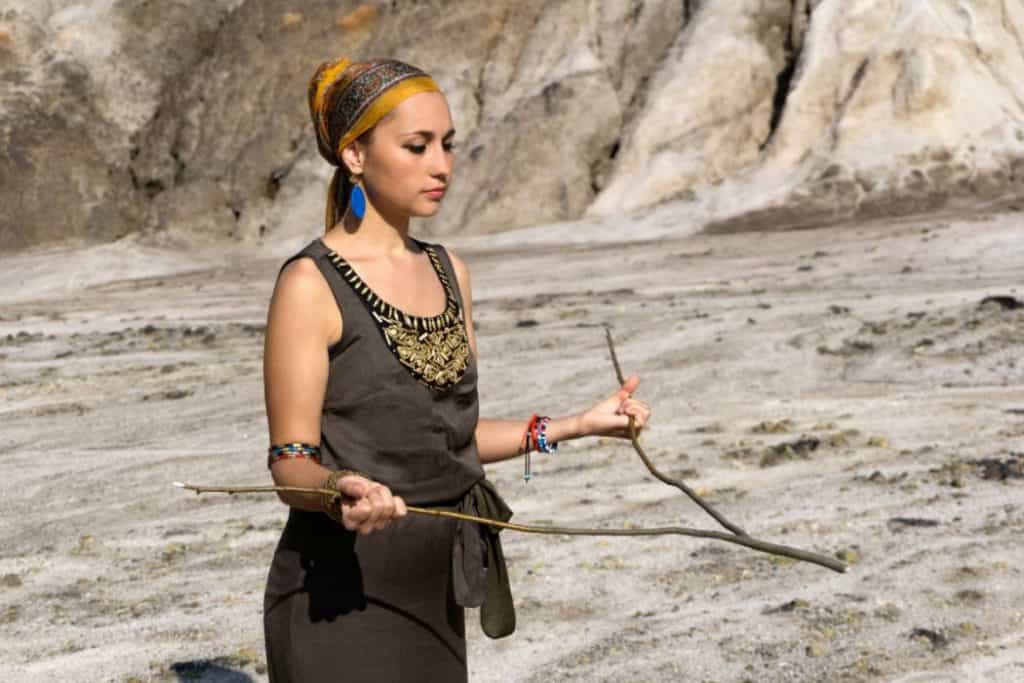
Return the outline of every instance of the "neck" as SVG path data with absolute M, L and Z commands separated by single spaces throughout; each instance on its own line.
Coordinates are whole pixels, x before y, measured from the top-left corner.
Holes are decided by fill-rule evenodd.
M 364 216 L 360 218 L 356 217 L 349 208 L 342 217 L 324 236 L 324 240 L 328 245 L 353 255 L 364 255 L 371 258 L 378 256 L 390 257 L 409 252 L 413 249 L 413 243 L 409 235 L 409 216 L 398 212 L 386 213 L 378 209 L 367 200 Z

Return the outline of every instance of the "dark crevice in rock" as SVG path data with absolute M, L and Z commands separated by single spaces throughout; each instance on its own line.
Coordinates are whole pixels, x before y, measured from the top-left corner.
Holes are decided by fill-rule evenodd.
M 871 57 L 866 57 L 859 64 L 852 77 L 846 92 L 838 105 L 835 113 L 833 117 L 833 123 L 831 133 L 831 137 L 833 148 L 838 142 L 838 123 L 843 120 L 846 109 L 862 82 L 871 61 Z
M 271 170 L 265 185 L 265 196 L 269 199 L 275 199 L 284 181 L 307 151 L 305 146 L 298 140 L 292 140 L 290 145 L 292 153 L 289 159 L 284 163 Z
M 557 100 L 565 96 L 562 90 L 560 82 L 551 82 L 544 86 L 541 93 L 544 101 L 545 114 L 552 115 L 556 113 Z
M 158 179 L 152 179 L 143 183 L 143 188 L 148 198 L 152 199 L 159 194 L 163 192 L 166 188 L 163 182 Z
M 789 31 L 787 32 L 784 46 L 785 64 L 776 77 L 776 87 L 773 95 L 771 115 L 768 134 L 760 146 L 761 151 L 765 149 L 771 141 L 782 117 L 796 72 L 803 45 L 804 34 L 810 21 L 811 8 L 808 0 L 792 0 Z
M 631 5 L 628 21 L 631 27 L 636 26 L 644 7 L 644 0 L 640 0 L 638 1 L 634 1 Z
M 652 65 L 649 71 L 640 76 L 635 85 L 623 110 L 623 128 L 629 125 L 637 114 L 644 109 L 649 93 L 652 76 L 663 70 L 666 59 L 670 57 L 679 41 L 678 36 L 675 40 L 669 41 Z M 683 13 L 678 30 L 680 34 L 688 27 L 697 3 L 693 0 L 684 0 Z
M 647 73 L 638 79 L 636 86 L 625 109 L 625 113 L 628 114 L 643 107 L 642 104 L 645 100 L 650 77 Z
M 614 142 L 609 148 L 608 157 L 610 159 L 614 159 L 619 151 L 621 142 L 621 138 L 617 138 Z
M 776 89 L 773 97 L 772 112 L 769 127 L 769 132 L 764 142 L 760 144 L 760 149 L 764 150 L 771 141 L 776 130 L 781 120 L 782 114 L 784 110 L 795 67 L 795 59 L 787 59 L 787 66 L 776 76 Z
M 179 145 L 177 144 L 171 149 L 170 154 L 175 163 L 175 170 L 173 180 L 174 186 L 178 186 L 182 184 L 186 168 L 186 165 L 181 156 L 178 149 Z
M 596 195 L 602 190 L 606 183 L 608 173 L 619 151 L 621 144 L 621 137 L 618 137 L 610 144 L 605 149 L 605 153 L 599 156 L 590 163 L 589 172 L 591 190 Z
M 476 105 L 477 111 L 477 115 L 473 125 L 474 130 L 479 129 L 484 120 L 485 102 L 483 94 L 484 88 L 484 76 L 486 69 L 486 65 L 489 63 L 490 55 L 488 59 L 482 62 L 478 70 L 476 82 L 474 84 L 471 94 Z
M 275 199 L 281 187 L 281 182 L 288 174 L 291 169 L 289 165 L 283 167 L 279 167 L 271 171 L 267 179 L 264 192 L 266 197 L 271 200 Z

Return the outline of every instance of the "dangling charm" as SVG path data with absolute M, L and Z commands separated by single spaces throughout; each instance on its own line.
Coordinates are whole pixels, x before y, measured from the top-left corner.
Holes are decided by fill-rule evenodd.
M 356 217 L 361 219 L 364 215 L 366 202 L 364 193 L 360 186 L 353 181 L 353 186 L 350 194 L 349 205 L 353 213 Z

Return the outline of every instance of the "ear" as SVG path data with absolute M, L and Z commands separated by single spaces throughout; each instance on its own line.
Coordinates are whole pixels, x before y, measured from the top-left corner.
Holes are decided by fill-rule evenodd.
M 365 149 L 357 139 L 352 141 L 342 149 L 341 155 L 342 159 L 350 174 L 363 174 L 363 166 L 365 159 Z

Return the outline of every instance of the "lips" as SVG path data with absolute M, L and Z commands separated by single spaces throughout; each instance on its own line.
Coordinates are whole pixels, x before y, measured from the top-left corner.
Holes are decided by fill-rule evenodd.
M 445 192 L 447 188 L 442 187 L 438 188 L 434 188 L 424 192 L 434 197 L 438 197 L 442 196 Z

